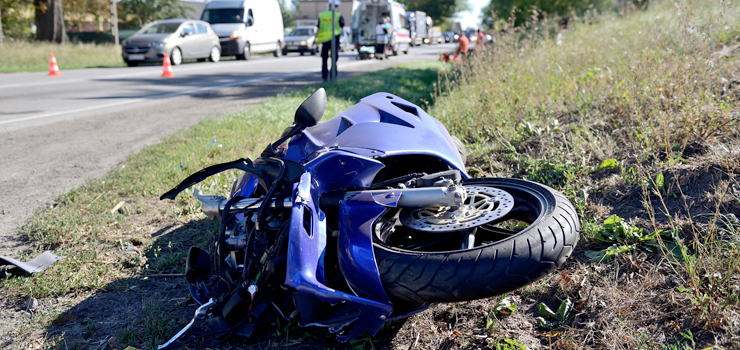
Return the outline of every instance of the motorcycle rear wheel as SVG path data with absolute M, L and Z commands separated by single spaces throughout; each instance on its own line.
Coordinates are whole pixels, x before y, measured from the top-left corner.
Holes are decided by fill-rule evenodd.
M 547 186 L 525 180 L 505 178 L 464 179 L 463 184 L 498 188 L 511 194 L 514 199 L 514 205 L 510 212 L 500 218 L 468 230 L 448 232 L 424 232 L 405 227 L 390 228 L 397 221 L 392 217 L 382 217 L 376 222 L 374 235 L 374 251 L 384 289 L 391 300 L 421 303 L 452 302 L 480 299 L 502 294 L 519 288 L 538 280 L 562 265 L 571 254 L 578 240 L 580 225 L 575 209 L 568 199 L 558 192 Z M 469 244 L 472 231 L 474 243 Z

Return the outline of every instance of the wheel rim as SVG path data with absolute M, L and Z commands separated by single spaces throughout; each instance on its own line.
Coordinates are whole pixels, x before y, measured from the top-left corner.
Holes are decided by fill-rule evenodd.
M 434 207 L 405 210 L 400 213 L 400 219 L 404 226 L 420 231 L 433 232 L 446 232 L 472 228 L 489 223 L 504 216 L 512 209 L 514 202 L 513 197 L 503 190 L 491 187 L 481 186 L 465 186 L 467 197 L 462 206 L 458 208 L 442 207 Z
M 538 223 L 545 215 L 548 208 L 542 195 L 529 186 L 522 186 L 515 183 L 506 183 L 484 184 L 480 182 L 466 186 L 476 186 L 495 187 L 510 195 L 513 200 L 510 210 L 503 215 L 481 224 L 469 226 L 461 229 L 448 230 L 423 231 L 408 227 L 404 222 L 404 216 L 410 215 L 398 209 L 390 209 L 374 223 L 374 241 L 378 244 L 397 250 L 420 252 L 446 252 L 480 247 L 497 243 L 506 240 L 523 233 Z M 418 213 L 429 209 L 424 208 L 412 210 Z M 445 226 L 444 220 L 440 220 L 440 226 Z M 484 206 L 477 210 L 485 210 Z
M 214 47 L 213 47 L 211 51 L 211 60 L 215 62 L 218 62 L 220 59 L 220 51 L 218 48 Z
M 171 59 L 172 61 L 171 63 L 174 65 L 179 65 L 182 61 L 182 56 L 181 51 L 177 48 L 175 48 L 172 53 Z

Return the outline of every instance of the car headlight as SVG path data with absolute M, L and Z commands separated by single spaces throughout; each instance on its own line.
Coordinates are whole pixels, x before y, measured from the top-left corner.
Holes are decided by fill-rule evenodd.
M 300 45 L 307 45 L 307 42 L 305 41 L 301 41 Z
M 230 35 L 230 40 L 233 40 L 242 39 L 242 38 L 239 34 L 238 30 L 233 30 Z
M 165 46 L 168 41 L 168 38 L 164 38 L 163 40 L 154 42 L 151 45 L 151 47 L 156 48 L 161 48 Z

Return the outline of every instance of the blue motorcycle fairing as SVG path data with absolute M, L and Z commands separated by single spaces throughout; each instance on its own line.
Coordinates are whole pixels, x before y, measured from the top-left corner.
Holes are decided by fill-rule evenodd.
M 248 173 L 243 173 L 237 180 L 233 185 L 231 190 L 230 197 L 241 196 L 248 198 L 253 194 L 260 180 Z
M 339 210 L 340 220 L 339 224 L 340 232 L 338 243 L 339 267 L 345 279 L 355 292 L 362 296 L 387 303 L 391 303 L 383 288 L 374 253 L 372 235 L 374 222 L 382 215 L 387 206 L 395 207 L 400 197 L 400 192 L 390 192 L 386 193 L 373 195 L 367 193 L 362 193 L 340 203 Z
M 373 159 L 341 150 L 335 150 L 320 155 L 305 166 L 306 171 L 312 174 L 311 192 L 316 202 L 322 193 L 342 188 L 348 188 L 355 187 L 364 188 L 370 185 L 378 172 L 386 166 L 378 161 Z
M 366 331 L 374 336 L 393 311 L 392 305 L 388 302 L 373 300 L 349 294 L 329 287 L 325 285 L 325 280 L 323 260 L 326 248 L 326 219 L 323 212 L 319 210 L 311 194 L 311 175 L 308 171 L 302 175 L 299 183 L 294 186 L 294 193 L 288 245 L 286 276 L 285 284 L 299 291 L 311 294 L 323 301 L 333 305 L 345 302 L 357 308 L 359 315 L 355 321 L 347 326 L 352 328 L 345 334 L 337 337 L 339 342 L 345 342 L 357 337 Z M 306 232 L 304 218 L 304 210 L 309 210 L 311 221 L 308 227 L 311 232 Z M 362 278 L 368 277 L 356 276 Z
M 462 172 L 464 177 L 468 177 L 463 163 L 445 127 L 438 121 L 413 104 L 399 97 L 386 93 L 377 93 L 362 99 L 359 103 L 326 122 L 306 129 L 291 141 L 287 153 L 286 158 L 305 163 L 317 151 L 325 147 L 330 149 L 359 148 L 377 152 L 376 157 L 382 157 L 402 155 L 428 155 L 437 157 L 443 160 L 451 167 Z

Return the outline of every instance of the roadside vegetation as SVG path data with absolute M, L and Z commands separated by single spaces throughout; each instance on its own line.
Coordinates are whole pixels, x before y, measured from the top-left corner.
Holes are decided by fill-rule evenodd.
M 503 298 L 518 308 L 497 314 L 492 300 L 483 304 L 491 310 L 486 326 L 494 337 L 511 338 L 529 348 L 570 348 L 689 349 L 710 347 L 739 348 L 740 242 L 740 176 L 740 60 L 740 5 L 722 1 L 651 2 L 649 10 L 604 14 L 587 13 L 581 18 L 570 18 L 566 28 L 557 18 L 546 20 L 531 16 L 526 28 L 516 28 L 458 70 L 446 76 L 437 94 L 432 113 L 468 144 L 470 172 L 480 176 L 519 177 L 551 185 L 566 194 L 577 207 L 584 224 L 581 242 L 567 267 L 541 284 L 537 283 Z
M 406 65 L 326 85 L 329 103 L 325 117 L 333 116 L 372 92 L 389 91 L 423 107 L 466 143 L 469 173 L 475 176 L 519 177 L 547 184 L 565 193 L 576 206 L 584 226 L 579 245 L 564 268 L 516 292 L 486 300 L 438 305 L 401 323 L 387 326 L 374 341 L 366 338 L 353 341 L 347 348 L 439 349 L 444 348 L 536 349 L 550 348 L 671 349 L 740 348 L 740 181 L 740 60 L 740 5 L 719 1 L 652 2 L 648 9 L 599 14 L 590 12 L 568 21 L 565 28 L 557 18 L 534 17 L 527 25 L 496 36 L 497 42 L 451 69 L 436 63 Z M 308 87 L 267 100 L 260 107 L 234 115 L 204 121 L 130 157 L 120 168 L 58 198 L 55 207 L 38 212 L 23 228 L 40 250 L 49 249 L 67 257 L 41 274 L 28 277 L 7 275 L 0 283 L 0 298 L 22 306 L 31 296 L 40 300 L 40 308 L 20 324 L 14 336 L 20 349 L 34 342 L 81 349 L 100 346 L 150 348 L 166 339 L 190 319 L 194 305 L 186 299 L 181 277 L 166 277 L 181 272 L 188 245 L 206 245 L 215 223 L 206 220 L 188 191 L 172 203 L 157 201 L 158 196 L 189 174 L 207 165 L 255 155 L 290 123 L 295 107 L 316 88 Z M 260 348 L 279 346 L 330 348 L 339 346 L 321 332 L 277 323 L 274 338 Z M 227 172 L 200 184 L 204 193 L 226 193 L 237 174 Z M 112 305 L 123 305 L 106 315 L 95 310 Z
M 22 40 L 10 41 L 6 40 L 0 49 L 0 73 L 25 72 L 41 72 L 49 70 L 49 54 L 54 53 L 63 75 L 66 69 L 92 68 L 99 67 L 114 67 L 125 66 L 121 56 L 120 49 L 112 45 L 103 44 L 99 45 L 94 44 L 76 43 L 59 44 L 44 42 L 34 42 Z

